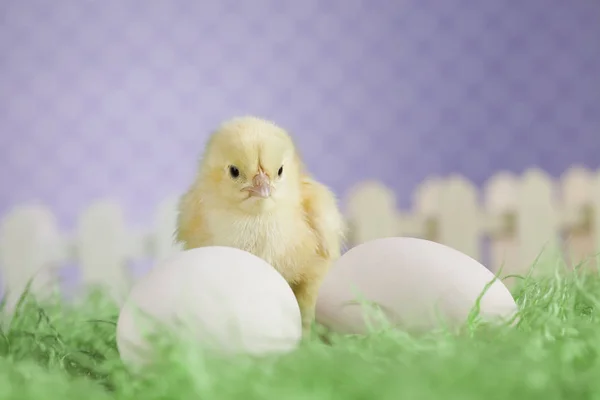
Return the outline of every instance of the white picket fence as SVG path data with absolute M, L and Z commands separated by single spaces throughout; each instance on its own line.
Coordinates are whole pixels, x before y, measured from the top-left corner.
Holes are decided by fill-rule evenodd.
M 501 172 L 479 190 L 461 176 L 427 179 L 414 193 L 412 210 L 398 211 L 393 192 L 378 182 L 364 182 L 356 186 L 345 199 L 347 219 L 351 227 L 350 240 L 355 245 L 371 239 L 389 236 L 410 236 L 423 237 L 449 245 L 483 262 L 495 273 L 502 267 L 502 277 L 511 274 L 525 274 L 544 248 L 540 264 L 546 268 L 556 266 L 560 257 L 573 265 L 594 255 L 600 248 L 600 173 L 573 166 L 560 180 L 554 180 L 540 170 L 532 169 L 519 176 Z M 128 265 L 134 259 L 149 259 L 155 262 L 178 250 L 172 239 L 176 214 L 177 197 L 172 197 L 159 206 L 152 231 L 138 232 L 130 230 L 120 204 L 105 200 L 94 203 L 82 213 L 76 230 L 71 233 L 61 232 L 51 211 L 40 204 L 21 205 L 8 214 L 0 223 L 0 264 L 2 279 L 9 306 L 15 303 L 29 280 L 35 276 L 31 290 L 41 296 L 58 290 L 57 269 L 75 262 L 80 270 L 81 287 L 101 285 L 109 288 L 117 300 L 121 301 L 132 283 Z M 587 265 L 596 266 L 593 256 Z
M 75 231 L 70 233 L 60 232 L 55 216 L 46 206 L 38 204 L 23 204 L 13 209 L 0 223 L 0 268 L 7 309 L 13 309 L 26 287 L 39 298 L 54 295 L 61 290 L 58 271 L 66 265 L 74 264 L 78 267 L 80 279 L 79 286 L 85 288 L 98 286 L 108 291 L 118 303 L 123 301 L 132 283 L 133 278 L 129 266 L 132 261 L 149 259 L 151 263 L 155 263 L 180 249 L 173 241 L 176 213 L 177 197 L 171 197 L 158 206 L 152 228 L 148 231 L 137 231 L 130 229 L 120 205 L 112 200 L 100 200 L 90 205 L 80 216 Z
M 352 240 L 354 244 L 385 236 L 413 236 L 422 237 L 449 245 L 485 263 L 488 268 L 502 277 L 510 275 L 526 275 L 535 263 L 534 274 L 557 272 L 555 268 L 575 267 L 596 268 L 596 255 L 600 250 L 600 172 L 574 166 L 556 181 L 539 169 L 530 169 L 520 176 L 502 172 L 490 179 L 481 190 L 460 176 L 451 176 L 445 179 L 432 178 L 424 182 L 413 195 L 413 210 L 406 212 L 396 211 L 394 194 L 376 181 L 359 184 L 350 194 L 347 216 L 353 225 Z M 509 286 L 515 279 L 506 279 Z

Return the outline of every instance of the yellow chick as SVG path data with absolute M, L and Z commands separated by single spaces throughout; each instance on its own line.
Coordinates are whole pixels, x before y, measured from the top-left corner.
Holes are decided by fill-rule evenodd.
M 272 122 L 254 117 L 241 117 L 225 122 L 211 135 L 200 163 L 197 175 L 192 185 L 180 199 L 176 233 L 176 239 L 186 249 L 207 246 L 228 246 L 242 249 L 266 260 L 282 275 L 292 288 L 301 310 L 303 331 L 305 335 L 309 333 L 314 316 L 318 290 L 333 261 L 340 256 L 345 227 L 335 196 L 327 187 L 311 178 L 305 169 L 293 141 L 284 130 Z

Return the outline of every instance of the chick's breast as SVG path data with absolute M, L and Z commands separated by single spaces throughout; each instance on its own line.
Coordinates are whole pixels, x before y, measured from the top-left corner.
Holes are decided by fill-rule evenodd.
M 298 281 L 303 275 L 303 267 L 311 263 L 312 258 L 317 258 L 316 250 L 317 246 L 316 239 L 300 213 L 274 213 L 269 215 L 255 216 L 242 216 L 222 210 L 214 210 L 208 214 L 206 220 L 210 235 L 210 241 L 212 245 L 236 247 L 249 252 L 265 260 L 278 270 L 287 281 L 291 283 Z

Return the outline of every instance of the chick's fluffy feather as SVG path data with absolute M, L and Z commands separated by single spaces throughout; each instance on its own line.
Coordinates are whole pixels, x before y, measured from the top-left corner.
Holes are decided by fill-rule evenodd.
M 329 189 L 309 176 L 289 135 L 274 123 L 254 117 L 242 117 L 226 122 L 211 135 L 202 158 L 196 178 L 189 189 L 180 199 L 176 238 L 186 249 L 216 245 L 240 248 L 266 260 L 284 277 L 294 291 L 302 314 L 303 328 L 307 332 L 313 319 L 318 289 L 332 262 L 340 256 L 344 230 L 344 223 L 334 195 Z M 272 195 L 265 199 L 251 197 L 242 189 L 251 184 L 252 177 L 262 170 L 270 179 L 273 189 Z M 236 167 L 240 175 L 236 178 L 231 176 L 230 166 Z

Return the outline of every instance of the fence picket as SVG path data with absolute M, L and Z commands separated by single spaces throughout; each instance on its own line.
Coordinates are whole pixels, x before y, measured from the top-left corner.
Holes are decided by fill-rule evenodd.
M 131 241 L 128 236 L 121 208 L 117 203 L 108 200 L 95 202 L 84 212 L 80 219 L 78 229 L 78 253 L 81 265 L 83 287 L 100 287 L 104 289 L 118 302 L 123 301 L 130 285 L 127 265 L 128 253 Z
M 350 223 L 351 229 L 351 238 L 354 244 L 358 244 L 375 238 L 397 236 L 397 224 L 396 201 L 395 196 L 392 191 L 380 183 L 371 181 L 362 183 L 354 187 L 349 197 L 347 207 L 347 217 Z
M 563 233 L 565 244 L 565 257 L 569 265 L 572 267 L 580 266 L 586 268 L 596 268 L 596 261 L 594 257 L 589 258 L 593 253 L 595 249 L 595 238 L 596 234 L 592 228 L 592 207 L 594 184 L 594 176 L 590 171 L 582 167 L 574 167 L 561 176 L 561 191 L 562 199 L 564 228 Z
M 156 263 L 157 262 L 164 259 L 174 253 L 181 250 L 181 246 L 174 242 L 174 234 L 176 226 L 177 216 L 177 208 L 179 199 L 176 197 L 171 197 L 161 203 L 157 209 L 157 213 L 155 221 L 154 231 L 152 237 L 152 246 L 153 250 L 152 255 Z
M 547 174 L 538 169 L 531 169 L 524 174 L 520 181 L 517 208 L 517 234 L 520 250 L 519 262 L 527 268 L 534 266 L 532 274 L 538 276 L 554 272 L 556 267 L 561 266 L 560 258 L 560 222 L 557 207 L 555 188 L 551 179 Z
M 594 247 L 590 256 L 594 258 L 597 266 L 600 266 L 600 171 L 595 171 L 593 179 L 593 184 L 591 198 L 591 209 L 592 209 L 590 221 L 590 228 L 593 233 L 594 237 Z
M 518 201 L 518 181 L 516 176 L 510 173 L 500 173 L 491 179 L 484 188 L 484 197 L 485 209 L 488 216 L 486 223 L 487 234 L 489 241 L 489 269 L 499 276 L 508 287 L 514 285 L 516 278 L 508 277 L 512 275 L 526 275 L 528 266 L 519 263 L 519 247 L 515 232 L 515 218 Z
M 432 177 L 419 185 L 413 196 L 413 202 L 414 210 L 423 224 L 422 233 L 422 237 L 429 240 L 438 241 L 439 232 L 438 219 L 440 211 L 441 195 L 443 180 L 437 177 Z
M 41 300 L 45 299 L 54 294 L 58 288 L 57 270 L 65 254 L 62 250 L 61 239 L 54 215 L 45 207 L 38 205 L 25 205 L 16 208 L 3 219 L 0 228 L 0 262 L 5 292 L 5 311 L 1 322 L 4 327 L 8 324 L 18 302 L 28 285 L 30 294 Z
M 462 177 L 455 175 L 446 180 L 441 187 L 441 201 L 439 202 L 438 229 L 438 238 L 439 242 L 454 248 L 476 259 L 481 259 L 480 248 L 480 227 L 481 217 L 479 208 L 478 195 L 477 191 L 474 185 Z

